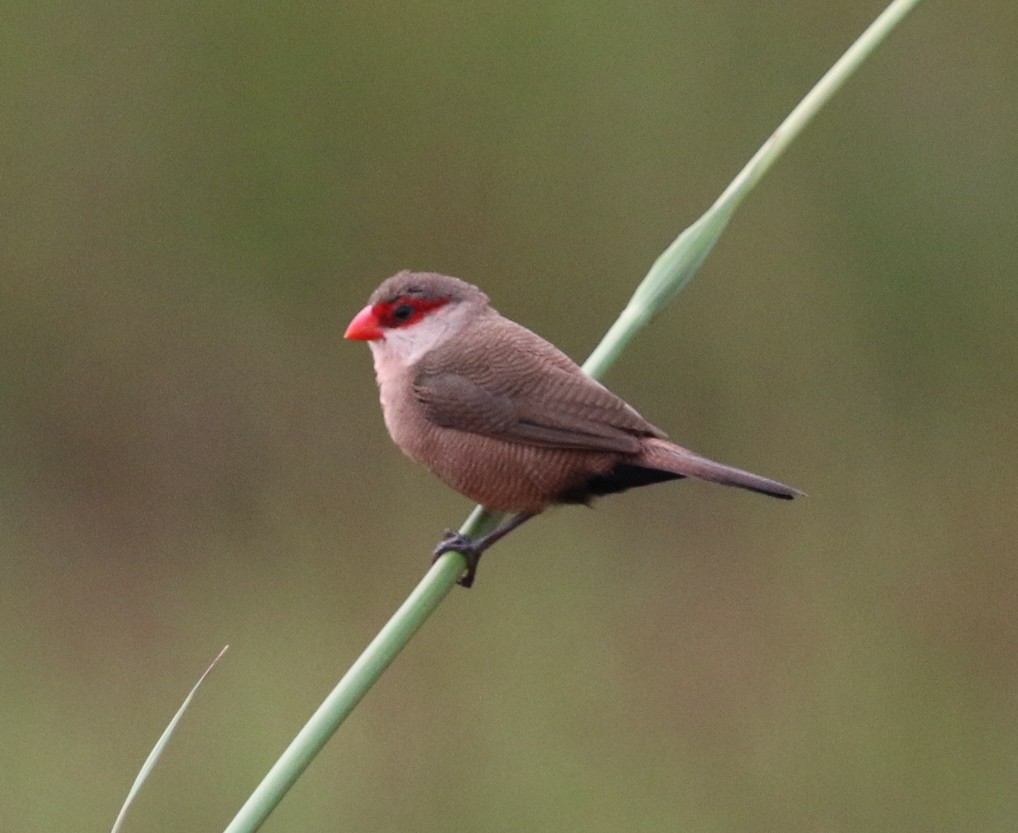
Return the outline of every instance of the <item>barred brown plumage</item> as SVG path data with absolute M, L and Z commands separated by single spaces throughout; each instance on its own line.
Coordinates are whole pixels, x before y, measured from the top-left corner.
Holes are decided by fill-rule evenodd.
M 477 542 L 457 537 L 439 544 L 436 555 L 453 548 L 468 556 L 469 570 L 460 583 L 470 586 L 481 553 L 504 534 L 554 503 L 587 503 L 592 497 L 688 476 L 790 500 L 801 492 L 782 483 L 710 460 L 668 441 L 663 433 L 546 340 L 497 313 L 482 290 L 459 279 L 434 273 L 400 272 L 383 282 L 348 327 L 345 337 L 370 342 L 385 422 L 392 439 L 407 455 L 426 466 L 443 482 L 489 509 L 517 513 L 507 524 Z

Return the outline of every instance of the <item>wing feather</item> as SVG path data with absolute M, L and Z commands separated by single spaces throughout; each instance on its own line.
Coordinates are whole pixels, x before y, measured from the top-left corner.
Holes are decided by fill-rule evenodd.
M 640 438 L 665 436 L 623 400 L 586 375 L 573 361 L 537 335 L 499 315 L 484 322 L 483 337 L 476 341 L 492 346 L 483 352 L 439 347 L 420 361 L 414 380 L 414 394 L 425 410 L 426 417 L 437 425 L 522 444 L 559 448 L 634 453 L 640 450 Z M 469 333 L 456 347 L 470 342 Z

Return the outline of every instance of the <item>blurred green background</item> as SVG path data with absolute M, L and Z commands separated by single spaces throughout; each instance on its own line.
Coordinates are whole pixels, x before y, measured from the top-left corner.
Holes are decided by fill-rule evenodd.
M 471 505 L 401 457 L 384 433 L 368 350 L 340 340 L 344 326 L 379 280 L 404 267 L 441 270 L 483 285 L 500 309 L 583 359 L 659 252 L 712 201 L 800 97 L 883 7 L 882 2 L 488 3 L 14 3 L 5 9 L 0 56 L 2 183 L 0 190 L 0 567 L 0 831 L 107 830 L 139 765 L 190 685 L 223 644 L 231 645 L 132 813 L 129 831 L 220 830 L 319 701 L 419 578 L 441 530 L 462 520 Z M 484 561 L 476 590 L 454 592 L 278 809 L 266 831 L 1013 831 L 1018 825 L 1018 587 L 1015 465 L 1018 460 L 1018 288 L 1015 277 L 1018 176 L 1018 5 L 1003 1 L 921 5 L 755 191 L 690 289 L 634 343 L 606 381 L 677 440 L 713 457 L 796 484 L 811 496 L 790 505 L 697 483 L 670 484 L 551 514 L 521 530 Z

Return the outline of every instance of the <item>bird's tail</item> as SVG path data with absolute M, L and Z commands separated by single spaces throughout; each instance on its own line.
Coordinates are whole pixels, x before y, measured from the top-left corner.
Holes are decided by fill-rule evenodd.
M 776 481 L 746 471 L 710 460 L 665 440 L 649 439 L 644 442 L 644 450 L 639 459 L 639 465 L 671 473 L 681 477 L 688 477 L 746 489 L 786 500 L 802 495 L 801 491 Z

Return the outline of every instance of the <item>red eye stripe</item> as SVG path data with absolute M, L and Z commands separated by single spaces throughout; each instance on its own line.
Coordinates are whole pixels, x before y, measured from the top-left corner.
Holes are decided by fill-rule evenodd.
M 372 309 L 380 325 L 386 328 L 395 328 L 404 327 L 415 323 L 432 310 L 439 308 L 448 303 L 448 299 L 436 298 L 424 298 L 408 295 L 398 297 L 392 301 L 376 303 Z

